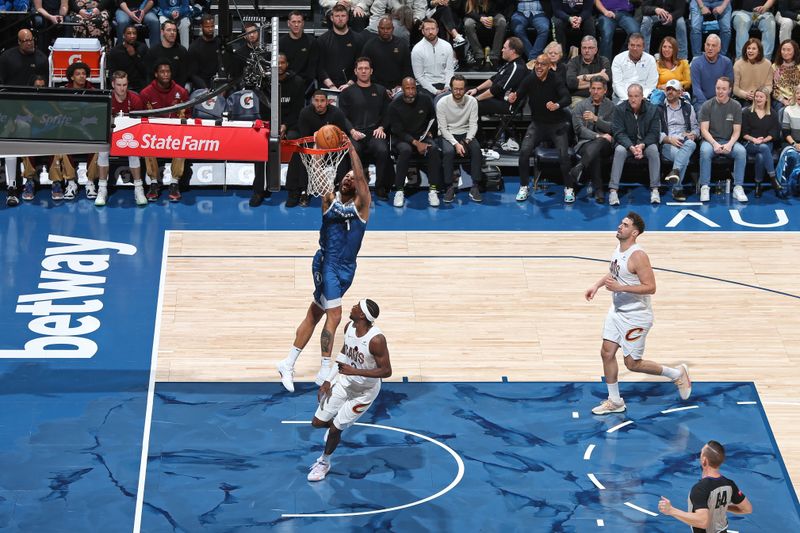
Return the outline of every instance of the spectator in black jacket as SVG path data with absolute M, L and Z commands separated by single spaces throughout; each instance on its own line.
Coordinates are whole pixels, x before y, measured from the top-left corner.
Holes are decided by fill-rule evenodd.
M 428 174 L 429 188 L 429 203 L 431 207 L 439 207 L 438 191 L 443 185 L 441 155 L 439 149 L 433 141 L 434 125 L 436 114 L 431 98 L 424 94 L 418 94 L 416 80 L 410 76 L 402 79 L 402 96 L 393 100 L 389 105 L 387 113 L 387 121 L 392 135 L 392 150 L 396 156 L 396 163 L 394 187 L 396 191 L 394 201 L 394 207 L 402 207 L 404 200 L 403 188 L 407 177 L 411 156 L 418 156 L 424 159 Z
M 478 101 L 480 115 L 491 114 L 507 114 L 511 108 L 506 98 L 510 92 L 515 92 L 529 73 L 524 58 L 524 47 L 521 40 L 516 37 L 510 37 L 504 43 L 501 52 L 502 58 L 505 63 L 496 74 L 475 88 L 468 90 L 467 94 L 475 97 Z
M 553 15 L 552 20 L 555 32 L 556 39 L 562 46 L 564 50 L 569 50 L 569 42 L 578 42 L 582 36 L 595 36 L 595 20 L 592 14 L 593 0 L 552 0 Z
M 299 123 L 299 115 L 304 106 L 305 96 L 305 82 L 289 70 L 289 64 L 285 53 L 279 51 L 278 62 L 278 73 L 280 100 L 280 118 L 279 135 L 281 140 L 290 140 L 300 138 Z M 260 206 L 265 198 L 269 198 L 271 194 L 267 187 L 266 165 L 264 161 L 255 161 L 255 178 L 253 184 L 253 191 L 249 204 L 252 208 Z M 292 176 L 296 181 L 299 171 L 299 160 L 290 165 Z M 269 110 L 265 109 L 260 112 L 263 119 L 268 120 Z
M 181 45 L 177 42 L 178 32 L 175 22 L 168 20 L 161 24 L 161 39 L 159 43 L 149 49 L 144 60 L 148 75 L 153 76 L 148 79 L 154 79 L 155 67 L 161 59 L 166 59 L 171 63 L 172 80 L 183 87 L 188 82 L 188 65 L 189 67 L 188 51 Z
M 64 18 L 67 14 L 69 9 L 69 5 L 68 0 L 33 0 L 32 5 L 34 15 L 33 20 L 33 26 L 37 39 L 38 48 L 45 54 L 49 54 L 49 47 L 56 37 L 72 37 L 71 27 L 62 25 Z
M 120 44 L 109 51 L 107 55 L 107 71 L 111 73 L 118 71 L 124 71 L 127 75 L 129 89 L 138 92 L 149 83 L 148 74 L 144 61 L 148 51 L 147 46 L 142 42 L 138 41 L 138 31 L 135 25 L 129 25 L 124 30 Z
M 338 4 L 333 7 L 331 16 L 332 28 L 319 37 L 318 42 L 319 57 L 318 66 L 318 80 L 322 88 L 336 88 L 343 90 L 354 83 L 355 60 L 363 47 L 363 32 L 359 33 L 351 30 L 348 26 L 348 10 L 343 6 Z
M 22 29 L 17 33 L 18 46 L 5 50 L 0 57 L 0 85 L 14 85 L 25 86 L 30 85 L 35 76 L 40 75 L 48 79 L 49 68 L 47 56 L 40 50 L 36 48 L 32 32 L 27 29 Z
M 521 145 L 519 159 L 520 189 L 516 197 L 516 201 L 525 201 L 529 194 L 528 185 L 530 177 L 530 159 L 537 145 L 546 140 L 550 140 L 559 152 L 559 164 L 564 184 L 565 203 L 574 202 L 574 185 L 569 174 L 570 166 L 568 135 L 568 125 L 564 120 L 564 111 L 570 104 L 570 97 L 566 85 L 551 69 L 551 64 L 547 55 L 543 54 L 535 59 L 534 70 L 523 80 L 517 92 L 509 94 L 509 102 L 523 105 L 527 97 L 532 119 Z
M 688 38 L 685 15 L 687 0 L 643 0 L 641 9 L 642 15 L 641 28 L 640 32 L 644 38 L 644 49 L 646 53 L 651 53 L 651 40 L 653 27 L 659 25 L 667 28 L 669 36 L 674 36 L 678 42 L 678 59 L 688 59 Z
M 231 75 L 234 78 L 241 76 L 245 69 L 247 62 L 251 55 L 260 45 L 260 28 L 254 21 L 245 21 L 242 26 L 243 28 L 243 33 L 240 39 L 235 42 L 232 47 L 233 51 Z
M 660 119 L 657 107 L 644 100 L 642 86 L 634 82 L 627 89 L 628 99 L 617 106 L 614 113 L 612 131 L 616 143 L 609 185 L 609 205 L 619 205 L 618 190 L 625 162 L 631 157 L 638 160 L 646 158 L 648 162 L 651 196 L 651 203 L 660 203 L 659 187 L 660 181 L 660 157 L 659 153 Z
M 392 168 L 386 132 L 389 98 L 384 87 L 371 81 L 373 69 L 369 58 L 361 57 L 356 60 L 356 82 L 341 93 L 338 101 L 338 105 L 352 125 L 347 131 L 357 152 L 363 162 L 370 161 L 376 165 L 376 189 L 387 190 L 391 187 L 393 179 L 391 175 Z
M 193 89 L 204 88 L 212 88 L 213 80 L 219 70 L 219 52 L 221 45 L 221 39 L 215 35 L 215 16 L 206 13 L 201 19 L 201 36 L 190 43 L 188 51 L 190 66 L 190 79 L 192 83 Z
M 779 37 L 778 41 L 782 43 L 786 40 L 791 39 L 793 29 L 800 23 L 800 0 L 778 0 L 777 5 L 777 12 L 775 16 L 776 23 L 779 25 Z M 767 59 L 772 60 L 772 57 Z
M 598 54 L 598 43 L 595 37 L 588 35 L 581 40 L 580 54 L 568 61 L 566 69 L 566 83 L 572 95 L 572 105 L 576 104 L 582 100 L 589 97 L 590 82 L 594 77 L 599 76 L 605 79 L 607 87 L 611 87 L 611 64 L 609 59 Z
M 370 38 L 365 44 L 361 55 L 370 59 L 373 66 L 373 73 L 372 78 L 374 82 L 385 87 L 391 97 L 399 93 L 402 79 L 413 75 L 408 41 L 393 35 L 394 26 L 391 17 L 386 16 L 380 19 L 378 26 L 378 35 Z
M 289 33 L 280 37 L 279 42 L 279 51 L 284 52 L 292 69 L 305 83 L 308 88 L 316 78 L 317 70 L 318 52 L 316 38 L 304 32 L 304 18 L 302 12 L 294 11 L 289 14 L 288 23 Z

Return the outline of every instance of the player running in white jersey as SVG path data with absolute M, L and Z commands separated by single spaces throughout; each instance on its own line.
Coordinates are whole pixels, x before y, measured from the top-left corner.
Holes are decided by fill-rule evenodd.
M 591 411 L 597 415 L 625 412 L 627 406 L 619 394 L 617 352 L 622 347 L 625 365 L 630 371 L 666 376 L 675 383 L 682 399 L 688 399 L 691 393 L 691 385 L 687 365 L 682 364 L 676 369 L 643 359 L 646 336 L 653 325 L 653 314 L 650 298 L 656 291 L 655 276 L 647 254 L 636 243 L 637 237 L 645 231 L 645 225 L 641 216 L 634 212 L 629 212 L 619 225 L 616 235 L 619 243 L 612 256 L 609 272 L 584 292 L 586 300 L 591 301 L 602 286 L 612 293 L 612 302 L 605 321 L 601 354 L 609 397 Z
M 373 325 L 380 312 L 377 304 L 369 299 L 363 299 L 352 307 L 349 317 L 351 321 L 345 328 L 344 345 L 329 376 L 321 386 L 318 393 L 319 406 L 312 421 L 312 426 L 316 428 L 327 428 L 324 452 L 311 467 L 307 480 L 312 481 L 321 481 L 326 477 L 331 465 L 330 457 L 340 442 L 342 431 L 351 426 L 365 413 L 380 392 L 382 378 L 391 377 L 392 371 L 386 340 L 380 329 Z

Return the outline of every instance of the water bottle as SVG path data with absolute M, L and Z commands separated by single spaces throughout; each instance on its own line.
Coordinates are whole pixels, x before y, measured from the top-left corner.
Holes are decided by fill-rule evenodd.
M 729 178 L 725 180 L 725 193 L 726 195 L 730 195 L 731 191 L 731 179 Z

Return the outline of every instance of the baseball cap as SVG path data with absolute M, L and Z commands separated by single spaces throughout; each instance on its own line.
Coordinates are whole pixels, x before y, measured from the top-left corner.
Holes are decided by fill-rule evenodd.
M 676 79 L 670 79 L 666 84 L 665 88 L 671 88 L 676 90 L 681 91 L 683 90 L 682 85 L 680 81 Z

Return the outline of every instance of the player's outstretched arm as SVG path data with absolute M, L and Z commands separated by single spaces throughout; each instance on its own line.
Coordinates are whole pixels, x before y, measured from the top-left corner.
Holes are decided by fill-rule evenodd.
M 366 179 L 363 166 L 359 156 L 351 142 L 348 148 L 353 174 L 353 180 L 356 191 L 356 206 L 362 219 L 367 220 L 369 215 L 369 210 L 371 199 L 368 183 Z

